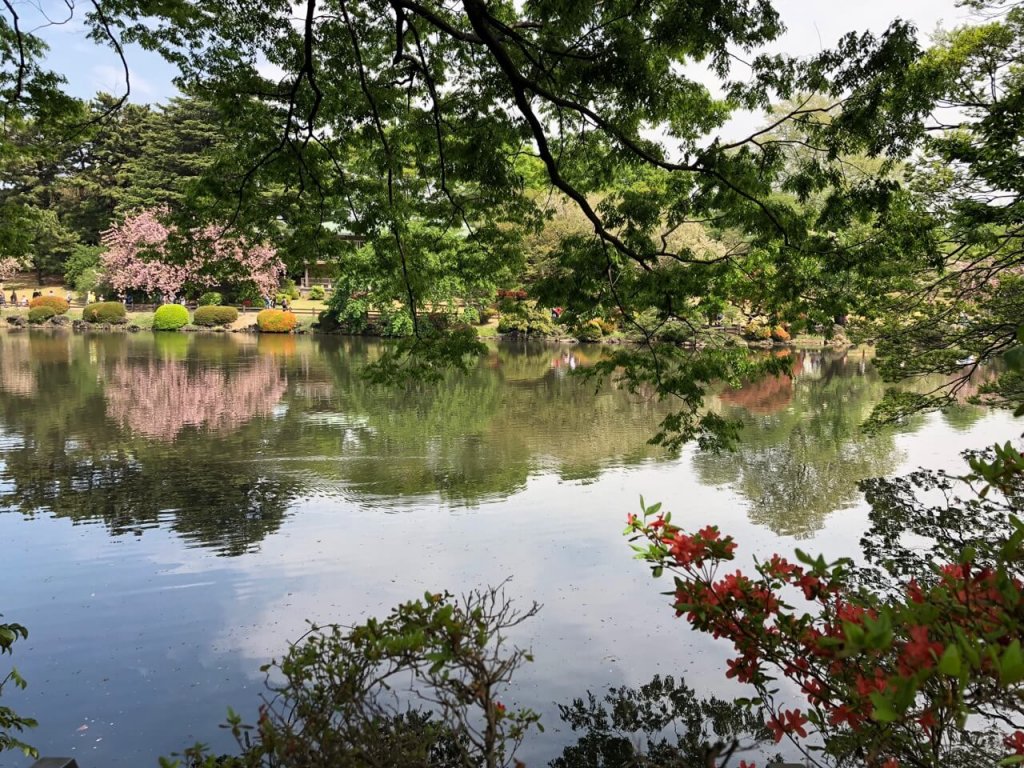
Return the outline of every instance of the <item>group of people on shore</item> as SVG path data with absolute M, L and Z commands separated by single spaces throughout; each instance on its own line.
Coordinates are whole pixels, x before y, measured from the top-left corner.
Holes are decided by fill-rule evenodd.
M 10 294 L 9 301 L 7 295 L 2 291 L 0 291 L 0 307 L 8 306 L 13 307 L 28 307 L 30 302 L 30 298 L 27 291 L 23 291 L 20 298 L 16 290 L 12 290 Z M 43 295 L 41 290 L 34 290 L 31 294 L 31 299 L 39 297 Z M 66 300 L 70 305 L 74 299 L 72 295 L 69 291 L 66 296 Z M 55 292 L 52 288 L 47 294 L 51 296 L 56 296 Z

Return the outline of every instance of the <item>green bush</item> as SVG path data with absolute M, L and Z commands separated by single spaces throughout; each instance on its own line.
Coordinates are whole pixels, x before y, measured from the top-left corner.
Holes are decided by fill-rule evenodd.
M 530 306 L 523 301 L 510 306 L 506 305 L 498 324 L 498 332 L 504 334 L 538 336 L 556 336 L 555 327 L 548 310 Z
M 744 330 L 744 337 L 749 340 L 756 341 L 766 341 L 771 338 L 772 332 L 770 328 L 759 323 L 753 322 L 747 325 Z
M 166 304 L 158 307 L 154 314 L 152 327 L 154 331 L 168 331 L 177 330 L 183 327 L 189 323 L 189 314 L 187 309 L 179 304 Z
M 581 342 L 596 342 L 601 340 L 602 336 L 602 331 L 596 320 L 594 320 L 577 327 L 574 331 L 574 335 L 577 340 Z
M 87 305 L 83 311 L 83 320 L 89 323 L 103 323 L 122 324 L 127 322 L 126 311 L 124 305 L 119 302 L 113 301 L 98 302 Z
M 210 291 L 201 295 L 198 301 L 199 306 L 214 306 L 223 304 L 223 297 L 220 292 Z
M 414 332 L 414 325 L 411 315 L 403 311 L 399 311 L 386 317 L 382 316 L 382 334 L 386 336 L 397 337 L 402 337 L 411 336 Z
M 326 293 L 324 287 L 321 285 L 313 285 L 309 292 L 309 298 L 312 300 L 324 300 Z
M 491 307 L 486 307 L 479 310 L 480 324 L 486 324 L 498 314 L 496 309 Z
M 480 324 L 480 314 L 475 308 L 467 306 L 463 308 L 463 309 L 459 315 L 459 321 L 468 325 L 476 325 Z
M 28 322 L 34 324 L 41 324 L 52 318 L 58 314 L 52 306 L 46 305 L 39 305 L 29 310 L 28 317 Z
M 198 307 L 194 313 L 192 321 L 195 325 L 204 327 L 225 326 L 231 325 L 238 319 L 239 313 L 234 307 L 226 306 L 206 305 Z
M 658 340 L 665 342 L 678 344 L 692 339 L 693 334 L 689 326 L 677 320 L 669 320 L 658 330 L 656 336 Z
M 294 280 L 286 279 L 280 284 L 279 291 L 287 296 L 290 300 L 298 300 L 301 296 L 300 292 Z

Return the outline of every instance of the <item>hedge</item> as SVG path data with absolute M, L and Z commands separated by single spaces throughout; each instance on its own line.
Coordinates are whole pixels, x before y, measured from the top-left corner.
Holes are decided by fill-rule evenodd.
M 42 305 L 31 308 L 28 314 L 28 322 L 34 324 L 41 324 L 54 317 L 58 314 L 51 305 Z
M 152 327 L 154 331 L 166 331 L 177 330 L 183 327 L 189 323 L 189 314 L 187 309 L 183 306 L 179 304 L 165 304 L 156 309 L 154 314 Z
M 69 310 L 69 302 L 63 298 L 56 296 L 52 296 L 46 295 L 33 298 L 29 303 L 29 308 L 48 307 L 53 308 L 53 315 L 64 314 Z
M 257 326 L 261 332 L 278 333 L 287 333 L 293 331 L 297 324 L 297 316 L 293 313 L 275 309 L 266 309 L 261 311 L 257 315 Z
M 223 295 L 219 292 L 211 291 L 202 294 L 197 301 L 200 306 L 214 306 L 223 304 Z
M 194 313 L 192 323 L 198 326 L 211 327 L 232 325 L 238 318 L 239 314 L 236 308 L 228 306 L 207 305 L 198 307 Z
M 83 311 L 83 321 L 90 323 L 103 323 L 122 324 L 127 322 L 127 314 L 124 305 L 119 302 L 113 301 L 109 302 L 98 302 L 87 305 Z

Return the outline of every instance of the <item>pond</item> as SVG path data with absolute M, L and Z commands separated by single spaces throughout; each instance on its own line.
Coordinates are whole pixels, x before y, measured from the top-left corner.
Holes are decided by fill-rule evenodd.
M 259 667 L 305 631 L 307 621 L 353 623 L 429 590 L 459 592 L 509 580 L 507 590 L 519 603 L 543 603 L 541 614 L 517 630 L 515 642 L 532 647 L 537 660 L 520 671 L 507 699 L 540 710 L 548 730 L 528 741 L 520 755 L 530 765 L 544 765 L 574 738 L 558 721 L 556 704 L 611 685 L 641 685 L 657 672 L 682 677 L 702 694 L 740 695 L 721 673 L 728 648 L 687 631 L 620 533 L 641 494 L 697 526 L 713 521 L 736 537 L 744 556 L 800 547 L 830 555 L 854 555 L 867 516 L 855 482 L 920 466 L 956 468 L 958 451 L 1019 433 L 1010 415 L 967 406 L 909 421 L 899 430 L 869 437 L 858 428 L 885 390 L 865 352 L 799 351 L 790 376 L 718 392 L 708 407 L 745 420 L 742 445 L 733 454 L 669 453 L 646 444 L 666 410 L 659 402 L 608 383 L 598 388 L 570 374 L 600 352 L 594 347 L 495 346 L 469 375 L 452 375 L 437 386 L 388 389 L 367 385 L 359 372 L 382 348 L 360 339 L 229 335 L 54 335 L 33 332 L 0 334 L 0 612 L 31 630 L 13 658 L 30 687 L 3 700 L 41 723 L 27 738 L 45 754 L 75 756 L 82 768 L 145 766 L 198 740 L 227 750 L 230 736 L 217 728 L 229 705 L 251 719 L 263 681 Z M 3 754 L 0 765 L 25 765 L 19 755 Z

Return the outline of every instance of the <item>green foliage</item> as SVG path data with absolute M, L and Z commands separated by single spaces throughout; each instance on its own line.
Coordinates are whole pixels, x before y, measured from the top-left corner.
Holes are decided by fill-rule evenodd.
M 284 295 L 291 300 L 297 300 L 301 298 L 301 294 L 294 280 L 290 279 L 285 279 L 280 284 L 278 296 Z
M 761 323 L 753 322 L 744 327 L 744 338 L 753 341 L 766 341 L 772 339 L 772 329 Z
M 549 337 L 557 335 L 554 323 L 551 318 L 550 311 L 536 306 L 528 302 L 505 302 L 501 307 L 501 314 L 498 325 L 498 332 L 503 334 L 529 336 Z
M 315 626 L 278 661 L 265 666 L 268 690 L 256 725 L 247 726 L 231 711 L 226 725 L 238 741 L 240 754 L 218 758 L 206 755 L 201 747 L 193 748 L 186 757 L 189 765 L 219 765 L 242 768 L 270 765 L 302 765 L 347 768 L 377 764 L 407 768 L 428 765 L 457 768 L 513 766 L 516 747 L 540 718 L 532 710 L 508 707 L 500 701 L 516 670 L 532 658 L 529 653 L 508 644 L 507 632 L 537 613 L 536 604 L 521 612 L 514 609 L 498 589 L 470 593 L 459 600 L 448 594 L 426 594 L 423 599 L 400 604 L 387 616 L 348 628 Z M 423 699 L 437 704 L 429 710 L 418 708 Z M 165 766 L 177 765 L 177 761 L 163 760 Z
M 324 287 L 318 284 L 312 286 L 309 291 L 309 299 L 317 301 L 322 301 L 326 295 Z
M 383 336 L 398 337 L 398 338 L 412 336 L 415 330 L 413 319 L 407 312 L 400 310 L 381 314 L 381 332 Z
M 204 293 L 198 298 L 198 306 L 214 306 L 223 304 L 223 295 L 219 292 L 209 291 Z
M 176 331 L 183 327 L 189 323 L 189 314 L 187 309 L 183 306 L 179 304 L 164 304 L 156 309 L 154 314 L 152 327 L 154 331 Z
M 26 729 L 36 727 L 37 724 L 35 720 L 18 716 L 12 709 L 4 705 L 0 705 L 0 753 L 13 749 L 19 750 L 27 757 L 38 758 L 37 750 L 20 740 L 18 735 Z M 28 631 L 24 626 L 14 623 L 0 623 L 0 656 L 13 653 L 13 645 L 19 639 L 27 639 Z M 0 696 L 9 684 L 19 689 L 23 689 L 28 685 L 18 672 L 16 668 L 12 668 L 5 677 L 0 678 Z
M 31 309 L 28 314 L 28 322 L 34 324 L 41 324 L 56 316 L 58 313 L 50 306 L 38 306 Z
M 87 305 L 83 310 L 83 321 L 90 323 L 101 323 L 122 324 L 127 322 L 127 315 L 125 307 L 122 303 L 115 301 L 98 302 Z
M 297 318 L 294 313 L 276 309 L 264 309 L 257 314 L 257 326 L 261 332 L 270 333 L 289 333 L 294 330 L 297 324 Z
M 596 342 L 600 341 L 603 335 L 602 331 L 598 322 L 594 320 L 578 326 L 573 332 L 574 337 L 579 341 L 584 342 Z
M 207 327 L 220 326 L 229 326 L 238 320 L 239 314 L 236 308 L 228 306 L 206 305 L 197 308 L 193 314 L 192 321 L 194 325 Z
M 64 265 L 64 283 L 76 287 L 85 272 L 99 269 L 100 257 L 104 250 L 101 246 L 92 245 L 76 244 Z
M 101 270 L 97 267 L 91 267 L 83 270 L 78 276 L 74 284 L 75 293 L 82 299 L 86 299 L 89 294 L 97 291 L 101 287 L 103 275 Z

